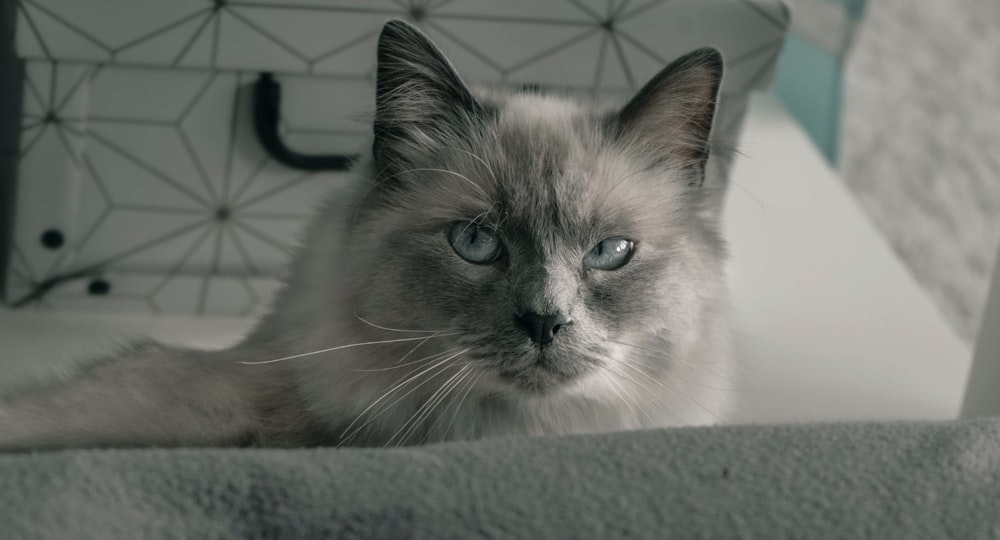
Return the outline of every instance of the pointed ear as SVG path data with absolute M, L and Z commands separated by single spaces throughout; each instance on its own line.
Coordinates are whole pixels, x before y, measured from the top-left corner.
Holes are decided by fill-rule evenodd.
M 439 141 L 442 135 L 451 131 L 461 131 L 462 122 L 481 108 L 443 53 L 417 28 L 403 21 L 393 20 L 384 25 L 379 40 L 377 58 L 376 105 L 373 152 L 376 162 L 385 166 L 405 157 L 411 150 L 432 149 L 434 141 Z
M 710 137 L 723 71 L 723 62 L 720 52 L 712 48 L 701 48 L 674 61 L 652 78 L 620 112 L 616 119 L 616 132 L 627 144 L 639 147 L 645 154 L 669 167 L 681 167 L 695 176 L 690 179 L 692 184 L 699 185 L 703 182 L 705 165 L 709 155 Z

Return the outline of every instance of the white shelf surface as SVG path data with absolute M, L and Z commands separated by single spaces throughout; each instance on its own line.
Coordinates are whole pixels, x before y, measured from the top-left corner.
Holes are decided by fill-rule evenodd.
M 737 421 L 778 421 L 870 419 L 950 419 L 958 416 L 971 359 L 969 348 L 961 341 L 885 241 L 862 213 L 845 186 L 812 143 L 771 95 L 755 97 L 741 143 L 742 158 L 735 163 L 725 211 L 726 233 L 732 248 L 732 288 L 738 357 L 742 368 Z
M 969 348 L 956 336 L 918 285 L 863 215 L 843 185 L 807 137 L 771 95 L 754 96 L 740 146 L 741 154 L 734 166 L 724 217 L 732 254 L 731 274 L 737 361 L 740 365 L 734 422 L 816 421 L 871 419 L 951 419 L 958 415 L 970 362 Z M 254 322 L 236 318 L 156 316 L 146 314 L 18 311 L 0 308 L 0 385 L 13 384 L 67 368 L 73 360 L 106 353 L 130 339 L 148 337 L 167 342 L 219 348 L 237 340 Z

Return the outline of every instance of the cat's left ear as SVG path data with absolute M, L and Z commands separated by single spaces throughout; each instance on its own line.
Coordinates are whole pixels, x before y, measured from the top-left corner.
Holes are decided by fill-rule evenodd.
M 417 151 L 433 151 L 433 145 L 451 132 L 462 133 L 462 123 L 472 115 L 482 112 L 482 108 L 441 51 L 417 28 L 403 21 L 395 20 L 385 23 L 378 44 L 373 154 L 377 163 L 387 166 Z
M 720 52 L 713 48 L 701 48 L 674 61 L 652 78 L 619 113 L 614 121 L 617 135 L 631 146 L 636 146 L 647 155 L 669 167 L 678 167 L 696 176 L 690 179 L 692 184 L 701 185 L 710 149 L 710 138 L 723 72 L 723 61 Z

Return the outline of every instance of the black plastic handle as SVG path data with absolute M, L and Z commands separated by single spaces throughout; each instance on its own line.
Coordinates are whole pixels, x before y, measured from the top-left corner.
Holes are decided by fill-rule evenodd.
M 340 171 L 347 170 L 358 155 L 308 155 L 296 152 L 288 147 L 280 137 L 279 126 L 281 95 L 281 86 L 274 78 L 272 73 L 261 73 L 255 85 L 254 98 L 254 126 L 259 141 L 268 154 L 280 163 L 292 168 L 311 171 L 329 170 Z

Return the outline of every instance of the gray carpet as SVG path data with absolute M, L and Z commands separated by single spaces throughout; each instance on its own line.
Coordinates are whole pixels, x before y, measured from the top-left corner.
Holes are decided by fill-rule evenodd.
M 1000 236 L 1000 0 L 869 0 L 868 10 L 847 62 L 841 168 L 845 179 L 869 215 L 964 339 L 972 341 L 978 329 Z
M 954 540 L 1000 538 L 1000 418 L 983 418 L 971 421 L 936 423 L 862 423 L 662 429 L 592 435 L 496 439 L 393 449 L 214 449 L 78 450 L 0 455 L 0 520 L 3 539 L 179 539 L 298 539 L 302 538 L 371 539 L 504 539 L 713 538 L 769 539 L 800 538 Z

